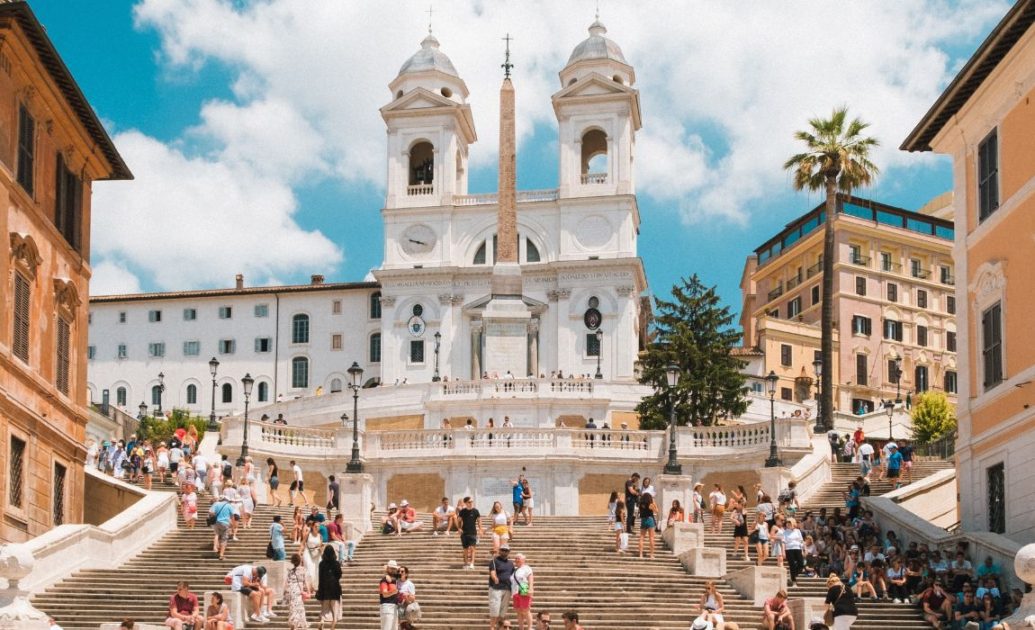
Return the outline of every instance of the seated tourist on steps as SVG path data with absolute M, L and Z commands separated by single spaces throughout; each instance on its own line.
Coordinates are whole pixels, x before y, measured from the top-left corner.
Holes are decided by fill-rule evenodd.
M 584 630 L 583 626 L 579 624 L 579 614 L 575 611 L 567 611 L 562 616 L 565 630 Z
M 406 499 L 403 499 L 399 506 L 398 517 L 398 529 L 397 534 L 407 533 L 417 531 L 423 526 L 423 522 L 416 519 L 416 512 Z
M 177 591 L 169 598 L 168 616 L 164 624 L 174 630 L 182 630 L 188 625 L 199 628 L 203 620 L 197 596 L 190 591 L 187 581 L 179 581 L 177 587 Z
M 222 594 L 214 591 L 211 595 L 209 605 L 206 611 L 205 630 L 232 630 L 232 619 L 231 621 L 229 607 L 224 601 Z
M 273 589 L 268 587 L 265 567 L 246 564 L 233 568 L 229 574 L 231 591 L 240 593 L 249 601 L 252 612 L 248 619 L 257 623 L 267 623 L 270 617 L 276 617 L 272 610 L 274 594 Z
M 450 505 L 448 497 L 443 497 L 439 506 L 433 511 L 432 516 L 433 524 L 432 533 L 437 536 L 441 531 L 448 535 L 450 530 L 455 528 L 459 532 L 459 525 L 456 521 L 456 508 Z
M 781 589 L 773 597 L 766 600 L 763 609 L 762 626 L 768 630 L 777 630 L 777 628 L 786 628 L 789 630 L 794 630 L 794 623 L 793 616 L 787 603 L 787 593 Z

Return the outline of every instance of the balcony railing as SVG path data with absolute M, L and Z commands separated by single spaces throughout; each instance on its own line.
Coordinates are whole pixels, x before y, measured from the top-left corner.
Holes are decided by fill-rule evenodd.
M 417 185 L 409 185 L 407 188 L 407 192 L 408 196 L 425 196 L 434 194 L 434 184 L 419 184 Z
M 893 273 L 897 273 L 901 272 L 902 267 L 900 263 L 898 263 L 887 261 L 882 261 L 881 266 L 881 270 L 884 272 Z
M 790 290 L 794 288 L 799 285 L 803 281 L 800 275 L 791 278 L 787 280 L 786 286 L 786 290 Z
M 542 398 L 592 395 L 594 391 L 594 381 L 585 379 L 555 379 L 489 379 L 473 381 L 455 381 L 441 383 L 440 387 L 432 390 L 432 398 L 440 398 L 451 399 L 455 398 L 484 399 L 497 398 L 504 396 L 510 398 Z
M 867 256 L 857 255 L 851 255 L 849 259 L 851 263 L 859 266 L 868 267 L 871 261 L 871 258 Z
M 806 269 L 806 278 L 810 278 L 817 274 L 822 273 L 823 267 L 822 261 L 820 261 Z
M 767 297 L 767 301 L 771 301 L 781 296 L 784 292 L 784 288 L 782 284 L 768 292 Z
M 926 270 L 922 268 L 914 268 L 911 270 L 911 274 L 914 278 L 923 279 L 929 279 L 931 275 L 930 270 Z
M 543 189 L 537 190 L 517 191 L 516 197 L 517 203 L 556 201 L 559 197 L 559 189 Z M 498 193 L 484 193 L 483 194 L 461 195 L 453 195 L 453 204 L 459 206 L 487 205 L 498 203 Z
M 585 185 L 603 184 L 607 183 L 607 173 L 586 173 L 581 176 L 581 183 Z
M 941 280 L 942 284 L 950 286 L 955 286 L 956 282 L 955 281 L 955 277 L 951 275 L 942 276 Z

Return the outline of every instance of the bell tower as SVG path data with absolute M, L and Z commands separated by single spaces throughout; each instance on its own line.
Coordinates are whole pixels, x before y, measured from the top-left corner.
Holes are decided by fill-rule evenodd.
M 565 67 L 560 72 L 561 90 L 553 95 L 552 100 L 558 122 L 559 144 L 559 182 L 560 198 L 635 194 L 633 159 L 636 131 L 641 127 L 638 91 L 632 87 L 635 82 L 635 71 L 626 61 L 619 46 L 606 36 L 607 28 L 597 19 L 589 28 L 589 36 L 574 49 Z
M 440 206 L 451 203 L 453 196 L 467 194 L 469 146 L 477 140 L 471 109 L 467 101 L 469 94 L 467 87 L 450 60 L 440 49 L 440 44 L 429 28 L 428 34 L 421 43 L 421 48 L 403 64 L 397 76 L 389 85 L 393 100 L 380 110 L 387 127 L 388 166 L 385 209 Z

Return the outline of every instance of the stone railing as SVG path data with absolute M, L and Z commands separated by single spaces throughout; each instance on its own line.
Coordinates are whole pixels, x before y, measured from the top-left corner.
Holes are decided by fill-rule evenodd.
M 575 396 L 587 396 L 594 393 L 594 381 L 587 379 L 487 379 L 474 381 L 454 381 L 438 384 L 431 392 L 431 399 L 450 399 L 454 398 L 481 399 L 507 397 L 532 398 L 561 396 L 566 397 Z
M 419 184 L 417 185 L 409 185 L 407 188 L 407 196 L 422 196 L 434 194 L 434 184 Z
M 294 427 L 286 425 L 260 422 L 254 422 L 260 433 L 260 438 L 263 443 L 302 448 L 333 448 L 335 444 L 335 439 L 338 429 L 310 428 Z
M 545 189 L 537 190 L 517 191 L 516 196 L 517 203 L 534 202 L 545 202 L 554 201 L 559 198 L 559 189 Z M 498 203 L 498 193 L 483 193 L 481 194 L 459 195 L 453 195 L 453 204 L 457 206 L 488 205 Z
M 581 183 L 585 185 L 602 184 L 607 184 L 607 173 L 586 173 L 581 176 Z

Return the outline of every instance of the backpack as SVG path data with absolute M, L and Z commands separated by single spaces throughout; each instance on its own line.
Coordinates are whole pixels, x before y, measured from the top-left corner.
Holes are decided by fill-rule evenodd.
M 225 478 L 229 478 L 232 477 L 233 469 L 232 464 L 228 461 L 224 461 L 222 468 L 222 473 Z

